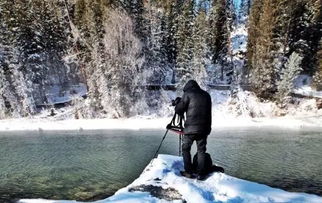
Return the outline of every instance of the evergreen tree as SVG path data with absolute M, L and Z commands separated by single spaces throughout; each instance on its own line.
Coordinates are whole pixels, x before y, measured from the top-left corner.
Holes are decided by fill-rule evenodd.
M 276 24 L 276 19 L 275 15 L 276 9 L 276 0 L 264 0 L 262 8 L 262 14 L 260 17 L 258 24 L 258 28 L 260 32 L 257 37 L 252 58 L 252 65 L 251 82 L 255 88 L 255 92 L 261 97 L 268 99 L 272 99 L 272 94 L 274 94 L 276 90 L 276 84 L 275 84 L 277 77 L 274 61 L 274 48 L 273 44 L 274 38 L 274 27 Z
M 22 1 L 23 7 L 22 11 L 25 16 L 25 22 L 20 26 L 21 30 L 17 39 L 17 44 L 20 54 L 20 60 L 22 64 L 22 69 L 26 78 L 32 83 L 31 88 L 38 91 L 33 91 L 33 95 L 38 98 L 42 98 L 39 102 L 40 104 L 46 101 L 47 95 L 46 97 L 47 90 L 49 86 L 62 84 L 67 80 L 66 75 L 66 68 L 62 61 L 62 57 L 66 48 L 66 41 L 65 28 L 61 23 L 55 12 L 55 6 L 52 2 L 42 1 L 35 1 L 30 5 L 24 1 Z M 28 10 L 31 5 L 33 9 L 33 13 Z
M 319 27 L 319 19 L 321 15 L 320 8 L 322 6 L 315 1 L 276 1 L 272 0 L 258 1 L 254 0 L 252 6 L 250 14 L 249 33 L 249 38 L 247 50 L 247 57 L 249 72 L 252 77 L 252 84 L 254 84 L 254 89 L 260 97 L 271 98 L 276 91 L 276 84 L 285 68 L 287 60 L 293 52 L 297 52 L 303 56 L 302 64 L 300 64 L 303 73 L 311 75 L 316 71 L 316 57 L 312 57 L 317 53 L 317 47 L 321 34 Z
M 126 10 L 132 18 L 135 26 L 135 32 L 139 38 L 143 41 L 144 41 L 146 35 L 145 31 L 146 31 L 145 23 L 146 23 L 144 16 L 146 15 L 145 13 L 145 9 L 143 0 L 125 0 L 124 3 L 125 6 L 124 6 Z
M 2 74 L 2 82 L 5 86 L 1 89 L 5 106 L 4 112 L 5 110 L 9 116 L 24 116 L 32 114 L 36 112 L 36 102 L 33 98 L 37 93 L 42 92 L 38 89 L 37 83 L 43 83 L 46 79 L 45 75 L 42 75 L 45 71 L 40 52 L 45 52 L 42 48 L 51 49 L 52 43 L 51 39 L 53 35 L 49 36 L 48 34 L 46 42 L 41 41 L 42 27 L 38 27 L 43 20 L 48 20 L 49 16 L 43 13 L 34 13 L 27 9 L 31 6 L 34 7 L 36 11 L 43 11 L 44 7 L 42 2 L 36 2 L 32 3 L 23 1 L 11 2 L 9 3 L 5 1 L 2 5 L 3 16 L 4 21 L 2 25 L 6 27 L 6 33 L 1 33 L 3 36 L 4 47 L 6 54 L 2 64 L 3 69 Z M 6 14 L 10 14 L 11 18 L 6 18 Z M 45 19 L 36 20 L 40 17 L 45 17 Z
M 320 39 L 319 48 L 319 50 L 316 55 L 317 61 L 316 69 L 317 69 L 314 76 L 314 85 L 318 91 L 322 91 L 322 39 Z
M 315 56 L 318 50 L 319 41 L 322 35 L 321 24 L 322 15 L 321 12 L 321 1 L 317 0 L 305 0 L 303 1 L 296 1 L 291 23 L 290 22 L 289 39 L 289 53 L 295 51 L 303 55 L 302 67 L 304 72 L 312 76 L 316 70 L 316 58 Z
M 253 0 L 252 5 L 250 10 L 249 21 L 248 35 L 247 52 L 247 56 L 248 70 L 249 68 L 251 72 L 253 68 L 253 54 L 256 53 L 255 50 L 256 42 L 258 37 L 260 33 L 260 31 L 258 27 L 261 15 L 262 15 L 262 7 L 263 1 L 261 0 Z
M 188 80 L 193 78 L 192 60 L 194 49 L 193 51 L 194 46 L 192 38 L 193 29 L 193 25 L 195 16 L 194 11 L 194 0 L 189 0 L 184 3 L 183 7 L 183 11 L 179 18 L 179 24 L 178 29 L 176 35 L 177 49 L 176 74 L 176 80 L 180 82 L 180 86 L 186 83 Z
M 302 57 L 298 54 L 295 52 L 293 52 L 285 65 L 285 67 L 281 72 L 281 78 L 282 79 L 277 82 L 277 88 L 278 92 L 277 97 L 278 101 L 283 102 L 287 100 L 287 96 L 289 96 L 293 88 L 293 82 L 294 80 L 302 70 L 301 66 L 301 61 L 303 57 Z
M 178 46 L 178 35 L 177 35 L 180 22 L 179 23 L 179 19 L 181 15 L 183 3 L 183 0 L 178 0 L 176 1 L 171 1 L 170 7 L 167 16 L 167 24 L 168 24 L 166 32 L 166 44 L 165 42 L 166 49 L 165 47 L 166 52 L 167 60 L 172 68 L 173 69 L 173 73 L 171 82 L 173 83 L 177 82 L 175 76 L 175 69 L 177 61 L 178 49 L 177 44 Z
M 210 48 L 212 60 L 213 64 L 218 64 L 221 68 L 221 72 L 220 77 L 223 82 L 224 78 L 224 70 L 227 65 L 229 66 L 229 62 L 226 56 L 227 56 L 229 44 L 229 29 L 232 22 L 230 10 L 230 5 L 231 7 L 230 1 L 222 0 L 213 1 L 212 5 L 210 9 L 209 20 L 209 26 L 210 30 L 209 35 L 207 40 Z
M 30 90 L 27 86 L 26 80 L 20 70 L 21 67 L 18 60 L 17 50 L 11 47 L 5 47 L 4 51 L 0 49 L 0 53 L 9 52 L 1 58 L 0 81 L 0 107 L 1 105 L 0 114 L 0 120 L 9 117 L 14 117 L 27 116 L 31 114 L 35 113 L 35 104 L 30 94 Z
M 239 62 L 232 46 L 234 41 L 231 35 L 232 31 L 238 23 L 246 23 L 248 12 L 250 12 L 248 33 L 247 58 L 248 72 L 251 84 L 258 96 L 282 102 L 289 94 L 293 80 L 299 72 L 313 77 L 315 87 L 321 89 L 321 8 L 321 0 L 252 0 L 241 0 L 240 11 L 237 23 L 232 0 L 164 0 L 122 0 L 116 1 L 108 0 L 78 1 L 66 0 L 53 1 L 49 0 L 17 1 L 1 0 L 0 5 L 0 67 L 0 118 L 26 116 L 38 112 L 37 105 L 46 103 L 52 87 L 61 87 L 61 95 L 71 85 L 77 83 L 86 83 L 88 90 L 87 103 L 77 102 L 78 115 L 121 117 L 131 115 L 139 105 L 133 105 L 143 96 L 139 93 L 140 85 L 147 83 L 162 84 L 169 82 L 169 73 L 173 73 L 172 82 L 181 85 L 191 78 L 204 85 L 208 80 L 232 83 L 238 80 L 233 80 L 238 73 L 233 66 Z
M 210 46 L 213 57 L 213 62 L 216 63 L 218 62 L 216 61 L 222 57 L 218 57 L 221 55 L 221 56 L 227 52 L 227 40 L 228 36 L 226 24 L 227 19 L 226 12 L 226 0 L 219 0 L 217 1 L 213 1 L 209 16 L 209 26 L 211 30 L 210 32 L 209 41 Z
M 203 8 L 201 8 L 195 20 L 194 26 L 193 39 L 194 44 L 193 63 L 192 65 L 194 78 L 197 82 L 203 86 L 205 86 L 205 85 L 207 78 L 207 69 L 211 64 L 210 51 L 207 42 L 207 37 L 209 33 L 208 29 L 207 18 L 206 10 Z
M 146 41 L 145 62 L 144 69 L 146 76 L 148 79 L 147 83 L 158 84 L 162 84 L 165 80 L 167 68 L 168 61 L 166 55 L 166 44 L 167 25 L 165 21 L 165 16 L 155 6 L 151 5 L 149 9 L 150 10 L 148 18 L 149 20 L 148 26 L 149 25 L 147 33 Z

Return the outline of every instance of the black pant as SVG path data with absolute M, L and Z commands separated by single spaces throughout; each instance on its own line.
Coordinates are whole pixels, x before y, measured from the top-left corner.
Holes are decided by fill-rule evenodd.
M 198 162 L 197 173 L 201 175 L 206 173 L 205 168 L 205 156 L 207 140 L 207 135 L 203 135 L 198 134 L 194 135 L 184 135 L 183 137 L 182 152 L 184 164 L 184 168 L 186 172 L 190 173 L 194 172 L 193 165 L 192 167 L 191 152 L 191 147 L 194 141 L 196 141 L 197 145 L 198 158 Z

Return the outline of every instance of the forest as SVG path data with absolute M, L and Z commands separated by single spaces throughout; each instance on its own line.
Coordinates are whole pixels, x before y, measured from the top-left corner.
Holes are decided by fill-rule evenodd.
M 164 104 L 170 103 L 167 90 L 162 89 L 163 85 L 173 85 L 178 91 L 190 79 L 194 79 L 208 91 L 212 85 L 228 85 L 232 91 L 241 91 L 239 85 L 248 85 L 258 98 L 282 104 L 291 102 L 290 97 L 294 79 L 302 74 L 312 77 L 312 87 L 322 91 L 322 41 L 321 0 L 129 0 L 4 0 L 0 1 L 0 119 L 23 117 L 30 117 L 54 106 L 54 99 L 68 97 L 68 105 L 73 107 L 77 118 L 92 118 L 107 117 L 118 118 L 138 115 L 142 112 L 159 112 Z M 245 49 L 236 49 L 236 42 L 233 37 L 242 35 L 239 31 L 243 26 L 247 36 L 240 44 L 247 42 Z M 162 86 L 156 91 L 147 90 L 146 85 Z

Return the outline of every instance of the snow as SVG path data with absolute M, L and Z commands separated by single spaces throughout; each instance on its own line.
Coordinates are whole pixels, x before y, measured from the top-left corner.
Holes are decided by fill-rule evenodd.
M 234 79 L 235 84 L 241 84 L 243 79 L 241 77 L 243 74 L 247 48 L 248 36 L 248 30 L 246 23 L 247 23 L 247 19 L 244 15 L 240 15 L 236 13 L 237 18 L 239 19 L 236 19 L 236 23 L 234 26 L 234 28 L 230 34 L 230 46 L 232 57 L 232 63 L 234 67 L 234 72 L 235 77 Z
M 293 93 L 301 95 L 308 97 L 310 97 L 321 98 L 322 100 L 322 91 L 317 91 L 312 89 L 312 87 L 308 86 L 304 86 L 298 89 L 294 89 L 293 92 Z
M 221 173 L 214 173 L 204 181 L 199 181 L 195 179 L 190 179 L 180 176 L 180 170 L 183 170 L 183 162 L 181 157 L 169 155 L 159 155 L 156 159 L 152 160 L 139 177 L 132 183 L 126 187 L 119 190 L 112 196 L 103 200 L 95 201 L 95 203 L 103 203 L 114 202 L 123 203 L 146 202 L 169 202 L 167 201 L 153 196 L 148 192 L 133 191 L 133 188 L 145 185 L 160 187 L 164 190 L 171 188 L 176 190 L 181 195 L 181 199 L 176 198 L 174 202 L 183 202 L 182 199 L 186 200 L 188 203 L 227 202 L 234 203 L 245 202 L 249 203 L 256 202 L 288 202 L 315 203 L 322 202 L 322 197 L 309 194 L 288 192 L 260 184 L 240 179 Z M 21 199 L 18 203 L 71 203 L 77 201 L 60 201 L 37 199 Z
M 311 83 L 312 85 L 312 77 L 311 77 L 307 75 L 301 74 L 295 79 L 293 83 L 294 83 L 294 88 L 292 92 L 296 94 L 308 97 L 322 98 L 322 91 L 317 91 L 313 89 L 312 88 Z
M 55 85 L 49 88 L 49 89 L 46 94 L 47 100 L 48 100 L 48 104 L 51 105 L 56 104 L 69 102 L 73 100 L 73 98 L 81 97 L 86 95 L 87 93 L 87 89 L 85 84 L 81 83 L 77 85 L 69 86 L 68 88 L 64 87 L 64 91 L 63 88 L 61 86 Z
M 236 29 L 233 30 L 230 37 L 232 42 L 232 47 L 233 53 L 234 55 L 241 51 L 244 52 L 246 52 L 247 44 L 248 33 L 247 32 L 247 28 L 245 24 L 241 24 L 237 26 Z
M 321 121 L 322 109 L 317 109 L 317 105 L 315 99 L 298 99 L 297 104 L 289 104 L 286 109 L 279 108 L 277 104 L 271 101 L 262 101 L 252 92 L 239 90 L 235 92 L 225 91 L 212 91 L 210 92 L 213 102 L 213 112 L 212 114 L 215 122 L 219 121 L 219 124 L 213 127 L 228 126 L 230 125 L 226 123 L 233 123 L 231 126 L 235 125 L 240 126 L 253 126 L 254 122 L 259 122 L 263 125 L 267 125 L 270 124 L 279 126 L 279 123 L 274 122 L 282 122 L 286 126 L 301 126 L 303 122 L 306 123 L 305 119 L 311 117 L 319 118 L 316 124 L 322 126 Z M 290 122 L 286 121 L 282 121 L 289 118 Z M 288 115 L 284 117 L 279 117 L 277 116 Z M 235 121 L 242 122 L 237 124 Z M 311 124 L 314 125 L 315 121 Z
M 149 117 L 135 117 L 124 119 L 79 119 L 57 120 L 51 120 L 47 118 L 43 119 L 14 119 L 0 120 L 0 131 L 20 131 L 61 130 L 98 130 L 121 129 L 135 130 L 146 129 L 165 129 L 166 125 L 171 121 L 171 117 L 158 118 L 156 117 Z M 212 125 L 212 129 L 242 127 L 268 127 L 272 126 L 284 128 L 298 129 L 307 128 L 322 128 L 322 112 L 318 114 L 297 117 L 291 116 L 267 118 L 253 118 L 245 116 L 236 117 L 233 115 L 225 114 L 224 112 L 216 114 L 216 111 L 220 112 L 220 109 L 214 109 L 214 113 Z
M 246 91 L 241 91 L 233 92 L 225 90 L 209 90 L 213 102 L 212 112 L 213 120 L 212 125 L 212 129 L 238 127 L 256 127 L 273 126 L 285 128 L 293 128 L 298 129 L 308 127 L 322 127 L 322 109 L 318 110 L 314 99 L 309 100 L 305 99 L 299 104 L 292 106 L 288 108 L 287 116 L 281 117 L 276 116 L 281 110 L 277 107 L 275 103 L 269 101 L 265 102 L 258 99 L 254 93 Z M 22 131 L 31 130 L 35 131 L 42 130 L 80 130 L 123 129 L 135 130 L 144 129 L 165 129 L 165 126 L 169 123 L 174 112 L 174 108 L 169 106 L 169 104 L 164 104 L 162 109 L 158 113 L 151 111 L 147 112 L 144 116 L 136 116 L 128 118 L 113 119 L 109 118 L 93 119 L 74 119 L 74 114 L 75 110 L 72 106 L 54 110 L 57 115 L 51 117 L 49 110 L 43 111 L 42 113 L 31 118 L 10 119 L 0 120 L 0 131 Z M 164 97 L 173 99 L 179 96 L 172 91 L 164 91 Z
M 238 127 L 258 127 L 273 126 L 285 128 L 293 128 L 298 129 L 308 127 L 322 127 L 322 110 L 316 109 L 316 101 L 313 99 L 309 100 L 305 99 L 300 104 L 288 109 L 288 116 L 282 117 L 276 117 L 276 112 L 280 111 L 274 103 L 269 101 L 265 102 L 259 100 L 254 93 L 246 91 L 238 91 L 234 93 L 226 90 L 210 90 L 213 105 L 212 110 L 213 121 L 212 124 L 212 129 Z M 169 123 L 174 112 L 174 108 L 168 105 L 164 105 L 161 116 L 152 112 L 139 116 L 117 119 L 104 118 L 100 119 L 73 119 L 74 107 L 58 109 L 54 110 L 57 115 L 50 117 L 50 111 L 44 111 L 43 113 L 32 118 L 25 118 L 0 120 L 0 131 L 22 131 L 31 130 L 35 131 L 42 130 L 90 130 L 127 129 L 131 130 L 150 129 L 165 129 L 165 126 Z M 166 97 L 174 99 L 177 95 L 171 91 L 167 91 Z

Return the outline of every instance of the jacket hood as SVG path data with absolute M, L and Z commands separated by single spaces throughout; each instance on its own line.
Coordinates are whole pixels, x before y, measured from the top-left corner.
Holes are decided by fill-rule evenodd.
M 195 89 L 200 89 L 200 87 L 196 81 L 194 80 L 189 80 L 186 85 L 185 85 L 183 90 L 184 92 L 188 90 Z

